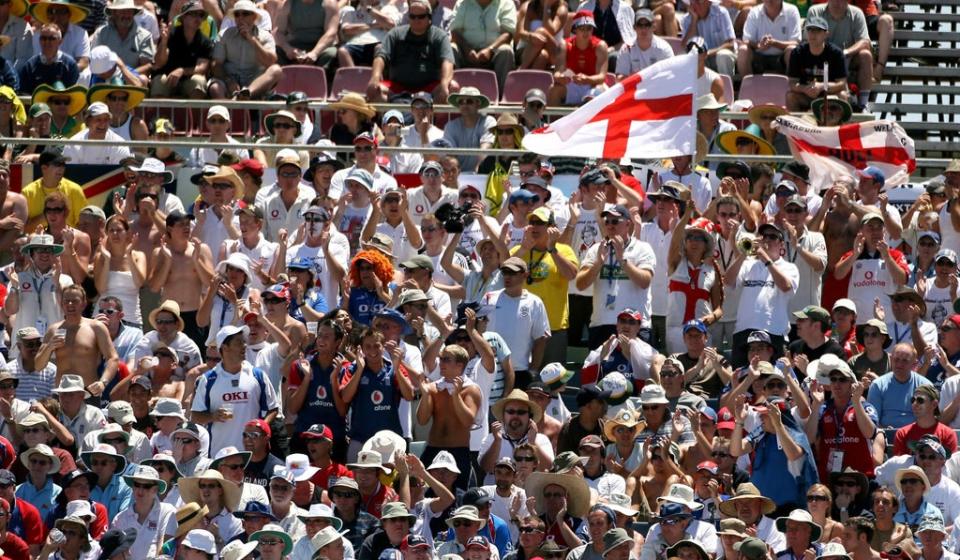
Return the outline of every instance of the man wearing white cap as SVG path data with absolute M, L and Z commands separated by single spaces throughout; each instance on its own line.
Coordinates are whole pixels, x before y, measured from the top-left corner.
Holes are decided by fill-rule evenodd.
M 192 421 L 209 425 L 211 450 L 217 450 L 229 446 L 243 448 L 242 431 L 246 421 L 255 418 L 265 419 L 268 424 L 276 417 L 279 405 L 275 389 L 263 371 L 255 368 L 245 359 L 247 327 L 227 326 L 220 329 L 215 338 L 216 346 L 220 353 L 221 361 L 218 365 L 198 379 L 196 390 L 192 405 Z
M 105 140 L 117 143 L 116 145 L 102 146 L 68 144 L 64 147 L 63 156 L 73 163 L 105 165 L 116 165 L 126 158 L 130 156 L 131 152 L 127 146 L 123 145 L 124 139 L 110 130 L 110 113 L 107 105 L 101 102 L 94 102 L 86 109 L 86 126 L 88 127 L 70 138 L 74 140 Z
M 240 142 L 229 134 L 231 123 L 230 111 L 224 105 L 213 105 L 207 111 L 205 122 L 209 134 L 207 142 L 214 143 L 221 143 L 236 144 Z M 190 151 L 190 163 L 198 168 L 208 164 L 217 164 L 219 158 L 222 153 L 226 153 L 235 155 L 242 160 L 249 157 L 248 150 L 239 148 L 222 150 L 202 147 L 198 146 Z

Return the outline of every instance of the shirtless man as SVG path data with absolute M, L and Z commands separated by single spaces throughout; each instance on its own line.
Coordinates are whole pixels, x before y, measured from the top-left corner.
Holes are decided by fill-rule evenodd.
M 835 179 L 833 185 L 825 192 L 821 207 L 809 225 L 811 230 L 823 232 L 827 250 L 827 264 L 825 272 L 821 303 L 831 310 L 834 300 L 846 297 L 847 280 L 834 278 L 835 266 L 842 255 L 853 249 L 853 244 L 860 227 L 859 218 L 852 205 L 851 196 L 854 185 L 849 177 L 844 176 Z
M 627 483 L 627 494 L 632 496 L 634 503 L 647 503 L 652 510 L 656 511 L 658 497 L 665 495 L 667 489 L 671 484 L 678 483 L 690 485 L 691 481 L 680 469 L 677 463 L 679 456 L 675 447 L 667 438 L 658 439 L 655 435 L 644 448 L 644 460 L 633 473 L 646 473 L 648 463 L 653 465 L 653 476 L 645 474 L 639 477 L 629 476 Z
M 28 216 L 27 203 L 23 195 L 9 191 L 9 162 L 0 159 L 0 254 L 5 253 L 11 248 L 14 242 L 22 233 Z
M 166 236 L 162 237 L 160 246 L 153 251 L 153 270 L 148 284 L 153 292 L 160 293 L 163 300 L 173 300 L 179 305 L 181 317 L 185 324 L 183 331 L 192 340 L 203 340 L 204 336 L 197 324 L 196 317 L 201 301 L 202 291 L 198 288 L 209 284 L 214 273 L 211 250 L 198 239 L 191 236 L 191 227 L 192 215 L 186 215 L 181 212 L 172 212 L 166 216 L 165 223 Z
M 45 232 L 53 236 L 55 242 L 64 246 L 64 251 L 61 258 L 64 273 L 68 273 L 75 283 L 81 283 L 87 277 L 87 268 L 90 262 L 91 248 L 89 236 L 81 231 L 67 225 L 67 219 L 71 211 L 66 196 L 59 192 L 54 192 L 46 197 L 44 204 L 44 214 L 48 224 Z
M 61 302 L 64 319 L 52 325 L 44 337 L 44 343 L 37 355 L 36 366 L 40 369 L 44 368 L 54 353 L 57 366 L 57 382 L 64 374 L 76 374 L 83 378 L 85 389 L 95 397 L 99 396 L 116 375 L 119 360 L 117 352 L 112 343 L 108 329 L 102 322 L 93 319 L 83 318 L 82 312 L 86 305 L 86 295 L 82 287 L 77 284 L 63 288 Z
M 289 338 L 290 348 L 301 348 L 307 333 L 304 323 L 295 319 L 289 315 L 290 297 L 289 289 L 281 284 L 276 284 L 261 292 L 260 296 L 266 317 L 276 328 L 285 333 Z M 271 336 L 269 342 L 280 342 Z
M 433 420 L 427 441 L 428 445 L 424 452 L 424 458 L 430 460 L 441 450 L 448 450 L 455 457 L 460 472 L 455 487 L 465 490 L 468 486 L 471 468 L 470 433 L 482 402 L 480 387 L 463 374 L 470 356 L 463 347 L 455 345 L 447 345 L 440 353 L 439 362 L 440 380 L 422 386 L 422 397 L 417 413 L 417 420 L 421 425 Z
M 548 415 L 545 411 L 540 421 L 536 422 L 538 432 L 545 435 L 550 441 L 555 450 L 558 443 L 558 437 L 562 427 L 562 422 Z M 552 400 L 552 396 L 546 386 L 541 381 L 535 381 L 527 387 L 526 392 L 531 401 L 540 406 L 542 410 L 546 411 Z

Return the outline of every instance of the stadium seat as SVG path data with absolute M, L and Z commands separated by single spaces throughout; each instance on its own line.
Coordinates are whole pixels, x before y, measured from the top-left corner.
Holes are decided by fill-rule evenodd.
M 521 70 L 515 70 L 509 73 L 505 84 L 501 102 L 518 104 L 523 103 L 523 98 L 527 91 L 533 88 L 539 88 L 546 94 L 553 84 L 553 78 L 550 72 L 542 70 L 523 69 Z
M 336 72 L 329 93 L 330 99 L 338 99 L 343 92 L 355 92 L 366 96 L 366 89 L 369 82 L 372 71 L 371 67 L 350 67 L 348 68 L 339 68 Z
M 763 75 L 749 75 L 744 77 L 741 83 L 739 99 L 748 99 L 752 101 L 754 105 L 773 104 L 780 106 L 785 106 L 785 96 L 789 89 L 789 81 L 787 77 L 783 75 L 773 74 L 765 74 Z
M 306 65 L 291 65 L 282 67 L 282 76 L 276 88 L 276 92 L 286 94 L 295 91 L 302 91 L 312 98 L 325 99 L 327 95 L 326 71 L 321 67 Z
M 720 101 L 725 104 L 729 106 L 733 104 L 734 100 L 734 93 L 735 91 L 733 81 L 731 77 L 724 74 L 720 74 L 723 82 L 723 86 L 724 90 L 723 97 Z
M 492 102 L 496 102 L 500 98 L 499 91 L 499 85 L 496 73 L 490 70 L 480 69 L 458 69 L 454 71 L 454 80 L 462 87 L 470 86 L 475 87 Z
M 684 54 L 685 50 L 684 46 L 682 42 L 682 38 L 678 37 L 662 37 L 672 48 L 675 55 L 679 55 Z

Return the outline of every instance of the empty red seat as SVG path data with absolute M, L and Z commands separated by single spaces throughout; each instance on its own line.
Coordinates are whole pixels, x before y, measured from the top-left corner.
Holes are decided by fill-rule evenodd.
M 311 98 L 325 99 L 327 95 L 327 83 L 325 70 L 321 67 L 306 65 L 292 65 L 282 67 L 282 76 L 276 88 L 276 92 L 286 94 L 295 91 L 301 91 Z
M 499 85 L 496 73 L 490 70 L 480 69 L 458 69 L 454 71 L 454 80 L 462 87 L 470 86 L 475 87 L 495 104 L 500 97 L 499 92 Z
M 549 72 L 544 70 L 522 69 L 510 72 L 507 77 L 501 102 L 504 103 L 522 103 L 526 92 L 534 88 L 540 89 L 546 94 L 553 84 L 553 75 Z
M 752 101 L 754 105 L 773 104 L 781 107 L 785 106 L 785 97 L 789 89 L 789 81 L 786 76 L 775 74 L 764 74 L 762 75 L 749 75 L 744 77 L 741 83 L 739 98 L 744 100 L 748 99 Z
M 336 99 L 346 92 L 354 92 L 365 96 L 367 88 L 372 72 L 371 67 L 358 67 L 340 68 L 336 71 L 329 94 L 330 99 Z

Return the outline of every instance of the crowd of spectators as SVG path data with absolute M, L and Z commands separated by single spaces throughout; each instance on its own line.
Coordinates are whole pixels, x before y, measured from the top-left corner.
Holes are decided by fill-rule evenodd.
M 908 208 L 891 204 L 884 171 L 871 166 L 816 189 L 805 163 L 747 164 L 740 155 L 789 154 L 788 142 L 770 123 L 790 110 L 828 127 L 846 122 L 867 102 L 889 54 L 894 21 L 872 2 L 839 0 L 803 7 L 781 0 L 653 3 L 460 0 L 451 8 L 443 3 L 315 0 L 264 1 L 0 0 L 0 135 L 8 139 L 0 163 L 0 554 L 3 560 L 181 559 L 356 560 L 952 560 L 960 553 L 960 454 L 960 293 L 960 160 L 954 160 Z M 484 154 L 487 148 L 521 149 L 524 134 L 545 124 L 546 106 L 576 105 L 677 50 L 697 53 L 697 150 L 635 174 L 631 159 L 587 161 Z M 284 108 L 254 119 L 262 137 L 245 145 L 232 135 L 242 112 L 211 101 L 202 109 L 202 135 L 190 150 L 162 144 L 186 132 L 139 106 L 147 98 L 282 99 Z M 370 79 L 364 91 L 338 92 L 321 116 L 306 93 L 274 94 L 287 65 L 370 66 Z M 454 79 L 455 68 L 489 68 L 503 86 L 514 69 L 549 69 L 554 85 L 527 91 L 519 108 L 498 114 L 499 100 Z M 791 76 L 782 104 L 739 103 L 747 128 L 725 120 L 728 77 L 773 72 Z M 71 177 L 76 163 L 122 168 L 122 183 L 98 206 Z M 35 170 L 22 189 L 10 184 L 18 163 Z M 571 193 L 553 184 L 560 173 L 579 176 Z M 29 143 L 31 138 L 67 138 L 62 149 Z M 408 107 L 379 114 L 373 103 L 388 99 Z M 185 166 L 199 195 L 188 199 L 181 175 Z M 143 153 L 123 140 L 158 140 Z M 426 152 L 382 151 L 383 146 L 429 148 Z M 479 148 L 476 155 L 450 156 L 454 147 Z M 451 120 L 434 114 L 441 104 L 455 108 Z M 707 153 L 727 156 L 705 165 Z

